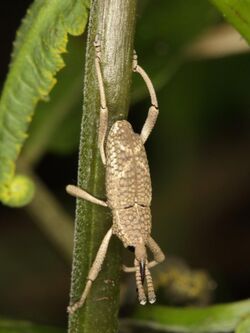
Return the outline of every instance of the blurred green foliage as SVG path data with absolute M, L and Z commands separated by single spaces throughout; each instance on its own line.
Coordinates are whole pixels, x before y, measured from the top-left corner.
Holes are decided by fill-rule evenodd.
M 84 61 L 85 50 L 83 47 L 84 44 L 81 37 L 77 38 L 70 38 L 67 48 L 67 53 L 63 55 L 66 65 L 58 75 L 57 79 L 58 83 L 51 93 L 49 103 L 41 103 L 39 104 L 33 119 L 29 133 L 29 137 L 24 148 L 25 159 L 32 164 L 38 162 L 46 151 L 50 151 L 62 154 L 68 154 L 77 149 L 79 140 L 80 132 L 81 111 Z
M 68 39 L 68 34 L 78 36 L 84 32 L 87 21 L 89 4 L 89 0 L 67 1 L 57 1 L 45 3 L 39 0 L 35 0 L 27 12 L 17 33 L 8 74 L 2 90 L 0 102 L 0 160 L 1 164 L 0 181 L 0 199 L 3 203 L 12 207 L 19 207 L 27 205 L 32 199 L 33 187 L 30 180 L 23 176 L 21 186 L 16 186 L 15 164 L 27 135 L 27 131 L 33 115 L 35 107 L 40 100 L 46 100 L 49 93 L 56 83 L 55 75 L 64 65 L 61 54 L 65 51 Z
M 211 0 L 212 3 L 216 5 L 218 9 L 222 12 L 223 16 L 237 29 L 238 29 L 241 34 L 248 42 L 249 44 L 250 40 L 250 1 L 248 0 L 241 1 L 233 0 Z
M 213 333 L 231 332 L 238 328 L 237 326 L 241 327 L 241 331 L 239 330 L 236 332 L 249 333 L 249 328 L 245 321 L 246 316 L 249 316 L 250 300 L 238 302 L 229 304 L 217 305 L 204 308 L 186 308 L 180 309 L 176 308 L 155 306 L 150 308 L 149 307 L 145 308 L 140 307 L 136 313 L 135 317 L 143 321 L 148 321 L 148 326 L 154 322 L 158 324 L 158 329 L 162 329 L 166 332 L 195 333 Z M 244 323 L 244 329 L 241 323 L 242 319 Z
M 23 321 L 16 321 L 6 320 L 0 319 L 0 333 L 66 333 L 65 329 L 61 329 L 53 327 L 35 325 L 29 322 Z

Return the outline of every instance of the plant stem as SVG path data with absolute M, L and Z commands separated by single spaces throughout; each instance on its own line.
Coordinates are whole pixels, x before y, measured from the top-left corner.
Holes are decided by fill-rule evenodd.
M 78 185 L 99 198 L 105 199 L 105 170 L 102 164 L 97 146 L 97 141 L 100 105 L 99 94 L 94 63 L 95 54 L 93 44 L 96 34 L 99 34 L 101 42 L 101 61 L 107 101 L 109 112 L 109 126 L 117 120 L 126 118 L 129 104 L 129 97 L 132 69 L 132 57 L 135 22 L 136 0 L 93 0 L 90 15 L 86 58 L 83 115 L 81 131 L 78 174 Z M 101 271 L 93 286 L 84 306 L 69 318 L 69 333 L 75 333 L 112 333 L 117 332 L 118 323 L 117 318 L 119 307 L 119 280 L 121 264 L 120 255 L 121 243 L 113 236 Z M 76 219 L 71 290 L 71 303 L 79 299 L 85 285 L 88 272 L 92 264 L 98 249 L 105 234 L 112 224 L 112 217 L 109 210 L 81 200 L 77 200 Z

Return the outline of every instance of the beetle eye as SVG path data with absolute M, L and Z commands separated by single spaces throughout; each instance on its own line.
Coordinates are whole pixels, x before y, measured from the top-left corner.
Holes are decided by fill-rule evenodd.
M 135 247 L 133 246 L 129 246 L 127 247 L 129 250 L 130 251 L 134 253 L 135 251 Z

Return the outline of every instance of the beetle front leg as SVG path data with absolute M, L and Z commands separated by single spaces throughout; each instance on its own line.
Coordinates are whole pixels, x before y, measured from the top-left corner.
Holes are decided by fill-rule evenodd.
M 100 63 L 101 51 L 99 36 L 97 35 L 94 43 L 96 56 L 95 57 L 95 64 L 97 76 L 100 95 L 100 105 L 101 103 L 100 112 L 99 128 L 98 137 L 98 145 L 100 152 L 102 161 L 105 166 L 106 162 L 106 157 L 104 147 L 105 139 L 107 131 L 108 123 L 108 109 L 106 103 L 106 99 L 103 80 Z
M 165 260 L 165 256 L 164 254 L 157 243 L 154 240 L 150 235 L 149 237 L 146 244 L 149 248 L 153 254 L 154 258 L 154 260 L 150 261 L 147 265 L 148 268 L 150 268 L 154 267 Z M 124 265 L 122 265 L 122 270 L 127 273 L 131 273 L 136 272 L 136 267 L 128 267 Z
M 162 262 L 165 260 L 165 256 L 158 244 L 155 241 L 150 235 L 147 241 L 147 245 L 153 254 L 155 260 L 151 261 L 148 265 L 149 268 L 153 267 Z
M 112 228 L 110 228 L 108 232 L 106 234 L 100 246 L 98 251 L 94 262 L 88 274 L 87 281 L 84 290 L 80 299 L 80 300 L 72 305 L 68 306 L 67 311 L 71 314 L 72 314 L 79 308 L 83 305 L 90 291 L 92 285 L 94 281 L 97 277 L 100 271 L 107 252 L 108 247 L 110 239 L 112 235 Z
M 139 66 L 137 60 L 137 55 L 135 51 L 134 50 L 133 61 L 133 71 L 139 73 L 142 77 L 148 89 L 151 99 L 151 105 L 148 112 L 147 118 L 144 124 L 140 134 L 143 144 L 145 143 L 155 125 L 158 115 L 159 112 L 158 107 L 158 103 L 154 87 L 153 86 L 152 82 L 147 74 L 142 67 Z

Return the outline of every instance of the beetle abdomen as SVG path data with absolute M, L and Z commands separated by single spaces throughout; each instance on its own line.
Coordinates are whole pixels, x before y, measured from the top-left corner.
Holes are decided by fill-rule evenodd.
M 106 192 L 109 206 L 113 209 L 119 209 L 132 206 L 136 203 L 140 205 L 149 207 L 151 202 L 151 183 L 149 169 L 145 149 L 139 135 L 134 132 L 130 123 L 125 120 L 121 120 L 114 123 L 108 135 L 106 147 L 106 156 L 107 160 L 106 169 Z

